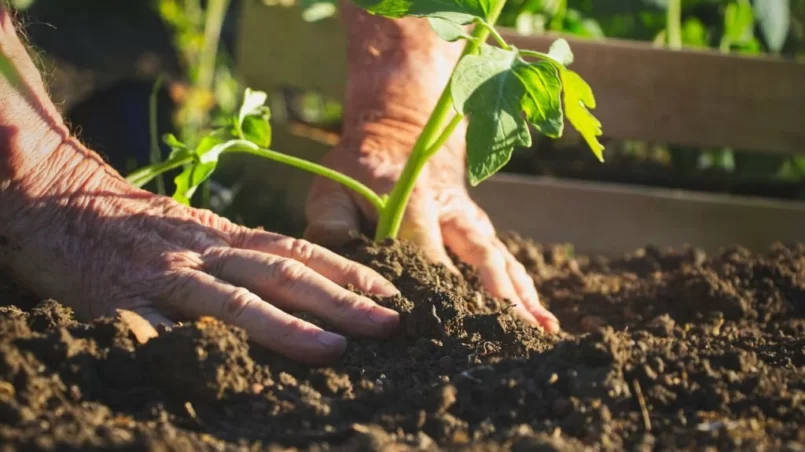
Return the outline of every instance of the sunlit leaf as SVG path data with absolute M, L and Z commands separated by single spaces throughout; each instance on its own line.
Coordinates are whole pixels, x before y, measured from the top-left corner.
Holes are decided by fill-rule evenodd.
M 528 121 L 541 133 L 552 138 L 559 138 L 562 134 L 564 124 L 562 106 L 562 84 L 557 69 L 547 62 L 540 62 L 532 64 L 515 64 L 514 68 L 515 74 L 519 77 L 525 88 L 525 94 L 522 98 L 521 105 Z
M 220 155 L 228 148 L 232 146 L 232 141 L 225 141 L 220 138 L 213 135 L 208 135 L 202 139 L 198 147 L 195 151 L 197 160 L 192 164 L 187 166 L 174 180 L 176 187 L 176 191 L 173 198 L 181 203 L 189 205 L 190 200 L 198 187 L 211 176 L 217 166 Z
M 173 199 L 185 205 L 190 205 L 190 200 L 199 186 L 212 175 L 217 165 L 217 161 L 204 164 L 200 163 L 189 165 L 178 175 L 174 179 L 176 190 L 173 196 Z
M 596 108 L 596 102 L 590 86 L 576 73 L 568 69 L 560 71 L 563 87 L 565 114 L 571 124 L 575 129 L 579 131 L 598 160 L 604 162 L 603 155 L 604 146 L 596 138 L 602 135 L 602 123 L 587 110 Z
M 452 97 L 456 110 L 463 114 L 469 115 L 469 123 L 466 136 L 467 148 L 468 175 L 470 184 L 474 186 L 500 170 L 510 159 L 515 146 L 531 146 L 531 137 L 526 122 L 522 116 L 521 102 L 526 91 L 522 81 L 515 73 L 514 67 L 523 64 L 516 51 L 499 49 L 484 44 L 479 55 L 467 55 L 458 63 L 451 82 Z
M 428 20 L 435 33 L 443 39 L 449 42 L 453 42 L 459 39 L 472 39 L 472 37 L 468 34 L 464 28 L 464 26 L 456 22 L 438 17 L 429 17 Z
M 472 22 L 476 17 L 486 19 L 490 10 L 491 0 L 352 0 L 359 6 L 371 13 L 391 18 L 400 18 L 405 16 L 428 17 L 436 17 L 463 25 Z
M 751 3 L 747 0 L 737 0 L 739 1 L 729 3 L 726 8 L 724 20 L 724 34 L 722 38 L 722 46 L 728 49 L 732 45 L 745 43 L 749 41 L 753 38 L 754 16 Z
M 180 141 L 172 134 L 167 134 L 163 136 L 163 142 L 171 148 L 171 152 L 168 158 L 170 160 L 176 159 L 180 159 L 193 154 L 195 151 L 188 148 L 185 144 Z

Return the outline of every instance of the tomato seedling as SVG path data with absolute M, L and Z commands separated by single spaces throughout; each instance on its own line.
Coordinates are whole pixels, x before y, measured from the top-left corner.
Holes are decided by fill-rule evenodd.
M 287 164 L 339 182 L 361 194 L 377 209 L 379 218 L 375 237 L 377 241 L 398 236 L 404 212 L 418 177 L 427 162 L 445 143 L 465 116 L 469 119 L 466 136 L 468 180 L 471 185 L 477 185 L 498 171 L 508 162 L 515 147 L 532 145 L 529 125 L 548 137 L 557 138 L 563 134 L 565 115 L 571 125 L 578 130 L 598 159 L 603 161 L 603 147 L 597 138 L 602 134 L 601 123 L 589 112 L 597 106 L 591 88 L 578 74 L 567 68 L 573 61 L 572 51 L 564 39 L 555 40 L 548 53 L 518 49 L 508 44 L 494 26 L 506 0 L 353 0 L 369 13 L 392 18 L 410 16 L 425 18 L 440 37 L 451 42 L 464 39 L 467 43 L 450 79 L 416 142 L 400 177 L 390 193 L 378 194 L 356 180 L 317 164 L 270 150 L 271 131 L 265 93 L 247 89 L 238 115 L 204 138 L 195 149 L 190 149 L 171 135 L 164 138 L 173 150 L 166 162 L 140 169 L 127 179 L 140 187 L 161 173 L 180 167 L 185 168 L 175 179 L 177 188 L 174 198 L 187 204 L 195 189 L 212 174 L 220 157 L 226 153 L 245 152 Z M 485 43 L 491 35 L 497 46 Z M 467 34 L 466 27 L 473 25 L 473 31 Z

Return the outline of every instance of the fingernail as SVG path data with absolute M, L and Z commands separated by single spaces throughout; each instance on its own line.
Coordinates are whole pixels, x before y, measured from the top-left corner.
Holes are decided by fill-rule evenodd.
M 346 340 L 343 336 L 325 331 L 321 331 L 317 337 L 317 341 L 324 346 L 329 348 L 336 347 L 346 347 Z
M 374 309 L 369 312 L 369 319 L 373 322 L 380 325 L 384 326 L 389 327 L 393 326 L 399 323 L 399 314 L 395 311 L 387 309 Z

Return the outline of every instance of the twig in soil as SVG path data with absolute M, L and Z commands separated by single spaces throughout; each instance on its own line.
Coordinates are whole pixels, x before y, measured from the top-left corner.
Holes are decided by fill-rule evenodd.
M 636 397 L 638 401 L 640 407 L 643 420 L 644 426 L 646 432 L 651 432 L 651 422 L 649 413 L 644 396 L 643 396 L 641 388 L 637 379 L 633 379 L 633 384 L 635 391 Z
M 191 402 L 187 401 L 184 405 L 184 407 L 187 413 L 192 419 L 196 420 L 198 419 L 197 414 L 194 408 L 191 403 Z
M 483 365 L 462 371 L 459 375 L 477 383 L 482 383 L 482 380 L 472 375 L 473 372 L 484 369 L 491 370 L 491 366 L 487 365 Z

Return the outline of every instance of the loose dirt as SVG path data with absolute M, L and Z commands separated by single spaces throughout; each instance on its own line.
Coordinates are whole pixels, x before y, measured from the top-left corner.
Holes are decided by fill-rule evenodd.
M 693 249 L 670 251 L 647 248 L 616 259 L 574 257 L 571 246 L 541 246 L 515 236 L 505 242 L 535 278 L 542 299 L 560 319 L 565 332 L 554 338 L 519 322 L 507 302 L 494 300 L 482 291 L 473 270 L 463 267 L 464 279 L 428 263 L 409 246 L 392 242 L 379 247 L 358 239 L 340 252 L 373 267 L 397 284 L 404 296 L 377 301 L 402 312 L 402 324 L 396 335 L 388 341 L 353 339 L 345 358 L 331 367 L 313 368 L 296 364 L 250 344 L 242 331 L 209 319 L 180 325 L 141 345 L 119 318 L 79 323 L 68 308 L 52 300 L 41 301 L 6 279 L 0 281 L 0 450 L 260 450 L 287 448 L 322 450 L 572 450 L 733 449 L 805 451 L 805 245 L 777 246 L 758 256 L 736 247 L 711 258 Z

